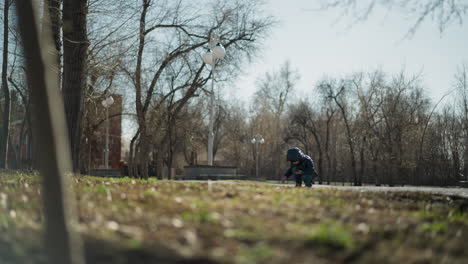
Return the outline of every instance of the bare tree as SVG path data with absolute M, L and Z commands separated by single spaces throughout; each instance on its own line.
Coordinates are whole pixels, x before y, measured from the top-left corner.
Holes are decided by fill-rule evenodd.
M 248 130 L 247 116 L 242 106 L 236 102 L 231 102 L 226 105 L 227 113 L 226 122 L 224 122 L 223 128 L 226 132 L 225 140 L 223 142 L 224 147 L 222 151 L 228 162 L 227 165 L 235 166 L 244 171 L 248 162 L 249 156 L 246 152 L 250 149 L 247 146 L 251 144 L 250 142 L 251 138 L 249 137 Z
M 382 121 L 378 114 L 382 104 L 382 100 L 378 96 L 380 91 L 384 90 L 384 73 L 377 71 L 369 74 L 369 82 L 367 87 L 365 87 L 361 78 L 358 79 L 361 81 L 354 80 L 353 82 L 359 101 L 359 113 L 363 138 L 367 139 L 362 143 L 366 143 L 371 159 L 373 170 L 373 176 L 374 182 L 378 187 L 381 183 L 383 179 L 380 179 L 378 170 L 379 164 L 379 156 L 381 152 L 383 137 L 378 129 Z M 361 155 L 361 171 L 365 170 L 365 158 Z M 361 144 L 361 154 L 364 152 L 364 144 Z
M 289 143 L 292 141 L 297 142 L 301 148 L 305 153 L 311 153 L 312 145 L 310 138 L 311 138 L 308 130 L 306 124 L 308 122 L 309 122 L 302 110 L 300 109 L 304 107 L 303 102 L 298 105 L 290 105 L 289 110 L 287 117 L 288 122 L 286 125 L 287 129 L 285 129 L 284 136 L 284 141 Z
M 26 77 L 26 69 L 24 61 L 24 55 L 22 51 L 22 41 L 16 23 L 14 23 L 8 27 L 11 38 L 9 41 L 9 46 L 13 48 L 9 50 L 8 71 L 9 73 L 7 77 L 10 89 L 11 99 L 11 115 L 10 119 L 17 124 L 11 128 L 17 131 L 13 132 L 15 136 L 10 136 L 9 143 L 9 153 L 13 159 L 8 162 L 10 168 L 25 168 L 30 169 L 32 168 L 33 154 L 32 142 L 31 107 L 28 83 Z M 16 121 L 21 121 L 20 125 Z M 19 130 L 18 134 L 18 126 L 20 126 Z
M 300 131 L 305 133 L 300 133 L 304 138 L 302 140 L 306 142 L 308 141 L 308 137 L 312 136 L 315 142 L 315 146 L 314 151 L 316 149 L 318 153 L 318 163 L 319 183 L 321 184 L 323 180 L 322 176 L 323 168 L 324 151 L 323 128 L 324 123 L 321 115 L 314 110 L 310 105 L 304 101 L 295 106 L 291 106 L 291 111 L 290 115 L 288 119 L 291 125 L 288 127 L 292 130 L 295 126 Z M 306 153 L 310 153 L 311 147 L 307 144 L 305 149 Z
M 287 61 L 282 64 L 278 70 L 272 72 L 268 72 L 262 77 L 258 79 L 257 90 L 254 96 L 252 108 L 253 108 L 256 116 L 255 119 L 260 119 L 264 128 L 253 131 L 251 136 L 255 136 L 255 134 L 263 134 L 268 145 L 263 148 L 269 153 L 265 156 L 269 157 L 268 163 L 273 164 L 281 164 L 281 160 L 283 162 L 285 143 L 280 136 L 283 130 L 283 121 L 285 110 L 288 102 L 291 102 L 291 96 L 299 78 L 299 74 L 292 68 L 290 63 Z M 279 175 L 281 171 L 276 169 L 269 173 L 273 176 Z M 253 124 L 254 128 L 257 125 Z
M 348 144 L 351 162 L 351 166 L 354 186 L 361 185 L 361 179 L 358 178 L 356 159 L 355 146 L 353 130 L 353 125 L 352 114 L 350 106 L 349 107 L 350 102 L 346 99 L 349 92 L 349 81 L 343 81 L 336 87 L 333 82 L 329 83 L 325 82 L 318 85 L 329 100 L 332 100 L 336 104 L 340 111 L 342 116 L 346 131 L 347 144 Z
M 175 100 L 175 93 L 171 93 L 170 99 L 167 103 L 167 106 L 165 110 L 166 124 L 166 128 L 161 144 L 165 143 L 167 151 L 165 157 L 165 162 L 168 168 L 172 167 L 173 160 L 175 153 L 176 148 L 182 144 L 177 135 L 177 122 L 180 115 L 185 112 L 186 106 L 189 102 L 190 99 L 197 96 L 196 91 L 201 87 L 206 84 L 208 78 L 201 78 L 201 74 L 204 68 L 204 65 L 201 65 L 198 70 L 192 77 L 194 79 L 189 79 L 185 85 L 189 87 L 180 99 Z M 155 109 L 161 111 L 161 110 L 162 109 Z
M 16 120 L 21 120 L 21 127 L 19 133 L 18 149 L 16 151 L 16 158 L 18 161 L 16 168 L 32 169 L 33 154 L 32 141 L 33 137 L 32 132 L 31 107 L 29 89 L 26 78 L 26 69 L 22 66 L 18 68 L 13 63 L 11 66 L 11 73 L 8 78 L 8 80 L 17 98 Z M 22 146 L 26 146 L 26 153 L 21 150 Z M 27 153 L 27 156 L 22 156 L 26 154 Z
M 462 24 L 468 11 L 468 4 L 462 0 L 371 0 L 367 1 L 347 0 L 326 0 L 322 8 L 339 8 L 343 9 L 345 14 L 352 12 L 357 21 L 361 21 L 366 20 L 369 16 L 379 5 L 389 9 L 397 7 L 404 9 L 412 19 L 416 19 L 413 24 L 409 29 L 406 36 L 413 36 L 422 23 L 429 18 L 437 22 L 440 32 L 442 32 L 451 24 L 455 22 L 461 24 Z
M 431 139 L 431 144 L 435 143 L 438 147 L 437 152 L 432 155 L 434 156 L 438 156 L 438 160 L 434 162 L 437 167 L 436 169 L 442 172 L 437 175 L 435 180 L 437 184 L 450 185 L 456 184 L 461 180 L 463 180 L 462 173 L 464 170 L 463 166 L 464 160 L 463 160 L 465 144 L 464 145 L 465 139 L 463 122 L 459 112 L 457 113 L 457 107 L 453 105 L 445 105 L 442 110 L 435 114 L 430 127 L 433 131 L 429 135 Z
M 465 148 L 464 157 L 464 172 L 465 180 L 468 179 L 468 121 L 468 82 L 466 66 L 464 64 L 456 77 L 457 82 L 456 87 L 458 91 L 458 98 L 460 109 L 461 120 L 463 128 L 465 140 L 464 144 Z
M 144 50 L 147 43 L 147 36 L 156 29 L 165 28 L 183 28 L 183 24 L 170 24 L 158 23 L 152 26 L 147 25 L 147 16 L 153 3 L 151 0 L 143 0 L 141 7 L 142 9 L 140 17 L 138 41 L 137 59 L 134 72 L 126 71 L 132 79 L 135 89 L 137 122 L 139 127 L 138 134 L 139 142 L 138 144 L 139 162 L 142 166 L 141 171 L 144 178 L 148 177 L 147 171 L 150 136 L 147 126 L 147 113 L 152 101 L 153 93 L 156 87 L 157 82 L 163 73 L 164 69 L 175 59 L 182 54 L 189 52 L 204 44 L 205 43 L 199 43 L 193 46 L 188 47 L 184 46 L 180 46 L 170 52 L 170 54 L 164 58 L 158 68 L 155 72 L 147 89 L 145 89 L 143 81 L 143 62 Z M 172 16 L 177 19 L 176 16 L 168 11 L 162 11 L 166 13 L 162 16 Z M 177 13 L 178 9 L 174 12 Z
M 278 118 L 284 113 L 285 107 L 292 92 L 299 78 L 297 71 L 293 70 L 289 61 L 283 63 L 278 71 L 264 73 L 266 74 L 258 80 L 258 89 L 255 94 L 254 103 L 257 107 L 263 108 L 267 111 L 273 113 Z
M 242 4 L 238 3 L 215 2 L 218 9 L 222 11 L 210 17 L 209 21 L 204 20 L 196 7 L 187 5 L 186 1 L 169 2 L 169 1 L 156 2 L 149 0 L 143 0 L 138 8 L 141 10 L 139 18 L 137 49 L 135 53 L 136 60 L 128 63 L 131 67 L 122 67 L 134 86 L 136 105 L 135 105 L 138 127 L 138 137 L 134 138 L 135 145 L 134 154 L 139 158 L 136 162 L 140 164 L 143 177 L 147 177 L 146 172 L 152 139 L 152 135 L 148 126 L 153 118 L 151 116 L 152 110 L 162 106 L 168 106 L 173 104 L 165 104 L 166 100 L 173 98 L 179 103 L 173 106 L 174 111 L 180 108 L 202 88 L 210 76 L 206 76 L 206 67 L 201 61 L 197 51 L 206 46 L 212 34 L 217 33 L 226 49 L 234 47 L 232 54 L 228 54 L 224 60 L 233 64 L 232 68 L 239 59 L 250 53 L 255 46 L 249 44 L 255 40 L 254 36 L 260 36 L 271 24 L 269 20 L 261 21 L 255 17 L 251 17 L 254 6 L 254 1 L 248 1 Z M 180 66 L 183 70 L 173 89 L 165 89 L 167 81 L 175 72 L 171 70 Z M 167 37 L 160 40 L 165 44 L 155 48 L 149 46 L 154 40 L 155 31 Z M 236 49 L 239 56 L 236 59 Z

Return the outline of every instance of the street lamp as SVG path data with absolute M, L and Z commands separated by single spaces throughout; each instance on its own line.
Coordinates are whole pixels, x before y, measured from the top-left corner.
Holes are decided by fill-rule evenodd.
M 214 110 L 213 111 L 214 103 L 214 84 L 215 80 L 214 76 L 215 68 L 217 60 L 222 59 L 225 55 L 225 49 L 219 41 L 219 37 L 213 34 L 211 37 L 209 45 L 210 45 L 210 49 L 202 56 L 203 61 L 207 64 L 211 64 L 211 79 L 212 77 L 211 84 L 210 98 L 209 111 L 209 122 L 208 145 L 207 159 L 209 167 L 213 165 L 213 152 L 214 134 L 213 130 L 214 118 L 213 114 Z
M 104 154 L 105 152 L 105 169 L 109 169 L 109 115 L 108 110 L 110 106 L 114 103 L 114 100 L 112 96 L 109 96 L 101 102 L 103 106 L 106 110 L 106 136 Z
M 251 143 L 254 144 L 255 157 L 256 163 L 256 178 L 258 178 L 259 174 L 259 149 L 258 144 L 262 144 L 265 142 L 264 138 L 260 135 L 256 135 L 255 137 L 251 139 Z

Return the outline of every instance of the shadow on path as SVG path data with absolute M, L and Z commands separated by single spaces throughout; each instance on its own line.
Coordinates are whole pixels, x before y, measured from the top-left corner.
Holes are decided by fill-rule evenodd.
M 182 256 L 173 250 L 161 245 L 151 246 L 126 247 L 110 241 L 99 239 L 89 236 L 83 236 L 87 264 L 126 264 L 149 263 L 186 264 L 212 264 L 219 263 L 208 258 L 200 257 L 188 258 Z M 44 251 L 38 231 L 23 230 L 13 234 L 3 233 L 0 239 L 0 263 L 5 264 L 23 264 L 27 263 L 34 264 L 44 264 L 49 263 Z

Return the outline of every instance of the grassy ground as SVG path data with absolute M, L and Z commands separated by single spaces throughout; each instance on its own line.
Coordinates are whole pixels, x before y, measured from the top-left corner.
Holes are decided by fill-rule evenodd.
M 88 263 L 377 263 L 468 263 L 468 253 L 466 246 L 468 235 L 468 200 L 420 193 L 390 192 L 367 192 L 312 188 L 312 189 L 260 185 L 157 181 L 153 180 L 111 179 L 80 177 L 73 180 L 77 195 L 80 226 L 80 230 L 84 238 Z M 40 182 L 38 176 L 3 172 L 0 177 L 0 263 L 47 263 L 41 242 L 42 218 L 40 204 Z

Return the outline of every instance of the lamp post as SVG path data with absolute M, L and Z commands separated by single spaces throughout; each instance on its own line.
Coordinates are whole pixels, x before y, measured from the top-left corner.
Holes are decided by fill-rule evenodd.
M 110 106 L 114 103 L 114 100 L 112 96 L 109 96 L 101 102 L 103 106 L 106 110 L 106 132 L 105 147 L 104 151 L 105 155 L 105 169 L 109 169 L 109 115 L 108 110 Z
M 260 135 L 256 135 L 255 137 L 251 139 L 251 143 L 254 144 L 255 157 L 256 165 L 256 178 L 258 178 L 259 174 L 259 151 L 258 144 L 262 144 L 265 142 L 264 138 Z
M 213 130 L 214 120 L 214 84 L 215 80 L 214 76 L 216 64 L 217 60 L 222 59 L 225 55 L 225 49 L 219 41 L 219 37 L 213 34 L 210 39 L 209 46 L 210 44 L 210 49 L 202 57 L 203 61 L 207 64 L 211 64 L 211 79 L 212 77 L 211 84 L 210 98 L 209 109 L 209 121 L 208 144 L 207 159 L 209 167 L 213 165 L 213 152 L 214 134 Z

